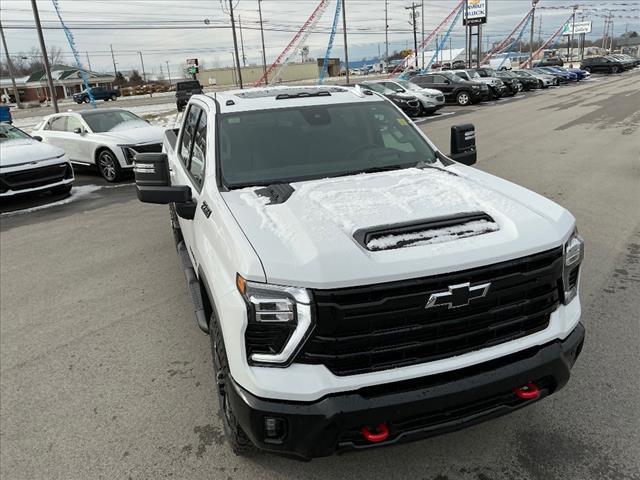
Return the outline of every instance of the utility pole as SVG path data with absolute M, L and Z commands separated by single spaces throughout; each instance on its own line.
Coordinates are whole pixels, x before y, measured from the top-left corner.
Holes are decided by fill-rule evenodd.
M 346 77 L 346 83 L 349 84 L 349 71 L 348 48 L 347 28 L 346 19 L 346 11 L 345 0 L 341 0 L 342 2 L 342 8 L 343 28 L 344 50 L 345 57 Z
M 90 59 L 88 52 L 89 51 L 86 51 L 86 55 L 88 66 L 89 71 L 93 71 L 92 70 Z
M 143 77 L 144 82 L 146 83 L 147 81 L 147 79 L 144 64 L 142 51 L 137 52 L 139 53 L 141 62 Z
M 610 23 L 610 32 L 611 32 L 610 36 L 610 40 L 609 53 L 612 53 L 614 49 L 614 23 L 613 14 L 610 13 L 610 18 L 611 16 Z
M 14 95 L 18 109 L 21 109 L 22 107 L 13 71 L 13 65 L 9 53 L 4 34 L 4 31 L 0 22 L 0 33 L 2 41 L 3 47 L 5 51 L 7 61 L 7 65 L 12 83 Z
M 262 49 L 263 71 L 263 75 L 265 79 L 265 85 L 268 85 L 268 80 L 266 62 L 266 55 L 264 37 L 263 23 L 261 7 L 261 0 L 258 0 L 258 7 L 260 24 L 261 38 Z
M 571 34 L 569 38 L 570 44 L 570 53 L 569 58 L 570 66 L 572 66 L 573 58 L 573 48 L 575 25 L 575 21 L 576 11 L 578 7 L 578 5 L 574 5 L 573 7 L 572 18 L 572 29 Z
M 229 0 L 229 11 L 232 27 L 233 45 L 234 43 L 235 60 L 238 76 L 238 81 L 240 89 L 243 89 L 242 72 L 241 73 L 240 59 L 238 53 L 237 37 L 235 27 L 235 22 L 233 10 L 233 0 Z
M 118 73 L 117 70 L 113 48 L 112 44 L 111 43 L 110 47 L 113 65 L 114 71 L 114 76 L 117 82 L 118 77 L 117 74 Z
M 166 61 L 167 73 L 168 78 L 169 86 L 171 86 L 171 76 L 170 72 L 169 63 L 170 62 Z
M 422 0 L 421 5 L 421 44 L 424 40 L 425 34 L 425 23 L 424 4 L 424 0 Z M 424 69 L 425 65 L 425 50 L 423 47 L 421 54 L 421 59 L 422 69 Z
M 59 113 L 56 94 L 47 53 L 42 30 L 39 14 L 36 2 L 36 0 L 31 0 L 31 3 L 39 41 L 43 59 L 43 61 L 51 95 L 52 102 L 55 113 Z
M 388 65 L 389 52 L 388 31 L 388 0 L 385 0 L 385 61 Z
M 602 41 L 602 49 L 604 50 L 606 45 L 606 41 L 608 30 L 608 22 L 609 20 L 607 15 L 604 20 L 603 36 Z
M 411 10 L 410 15 L 410 19 L 411 17 L 410 23 L 413 29 L 414 42 L 414 46 L 415 66 L 417 67 L 419 66 L 418 61 L 417 38 L 417 17 L 418 15 L 415 9 L 419 6 L 414 3 L 409 7 L 405 7 L 405 10 Z
M 534 50 L 533 45 L 535 17 L 535 12 L 536 6 L 539 0 L 532 0 L 532 12 L 530 35 L 530 43 L 529 47 L 530 51 L 529 60 L 529 67 L 531 68 L 533 65 L 533 56 Z
M 246 66 L 246 58 L 243 39 L 243 34 L 241 22 L 241 17 L 239 14 L 238 19 L 238 20 L 240 35 L 241 46 L 242 58 L 243 66 Z

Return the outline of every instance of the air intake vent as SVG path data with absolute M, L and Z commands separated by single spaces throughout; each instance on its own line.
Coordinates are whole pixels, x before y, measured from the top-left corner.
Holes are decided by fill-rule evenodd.
M 444 217 L 440 217 L 424 221 L 402 223 L 356 230 L 354 234 L 355 240 L 366 249 L 372 251 L 388 250 L 412 246 L 440 243 L 462 238 L 471 237 L 499 230 L 498 224 L 487 214 L 483 212 L 470 212 Z

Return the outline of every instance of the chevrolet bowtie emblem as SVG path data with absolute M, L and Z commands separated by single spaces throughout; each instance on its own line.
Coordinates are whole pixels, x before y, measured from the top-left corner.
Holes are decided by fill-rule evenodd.
M 428 300 L 425 308 L 432 308 L 440 306 L 446 306 L 450 309 L 465 306 L 469 304 L 471 300 L 482 298 L 486 296 L 490 287 L 491 283 L 486 283 L 473 286 L 468 282 L 449 286 L 448 291 L 431 294 Z

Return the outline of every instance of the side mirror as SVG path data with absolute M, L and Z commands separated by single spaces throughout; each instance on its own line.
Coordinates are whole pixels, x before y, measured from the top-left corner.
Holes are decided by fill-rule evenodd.
M 446 79 L 444 80 L 444 84 L 448 84 L 447 85 L 451 83 L 450 80 Z
M 398 93 L 404 93 L 405 91 L 405 89 L 401 88 L 397 88 L 396 91 Z
M 451 134 L 450 147 L 451 149 L 450 158 L 465 165 L 472 165 L 476 163 L 477 157 L 475 138 L 475 128 L 473 124 L 464 124 L 464 125 L 451 126 Z
M 32 136 L 33 139 L 39 142 L 42 142 L 42 137 L 34 135 L 35 136 Z
M 163 204 L 176 203 L 176 213 L 182 218 L 192 220 L 195 216 L 197 205 L 193 200 L 190 186 L 170 186 L 169 181 L 169 168 L 167 155 L 163 153 L 142 153 L 134 155 L 134 173 L 138 198 L 141 202 L 148 203 Z
M 80 127 L 78 127 L 73 130 L 73 132 L 76 134 L 80 134 L 81 136 L 84 132 L 82 128 Z

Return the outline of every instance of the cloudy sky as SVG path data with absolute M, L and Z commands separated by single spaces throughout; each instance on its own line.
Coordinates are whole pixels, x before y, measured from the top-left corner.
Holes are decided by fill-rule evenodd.
M 99 71 L 114 71 L 110 50 L 112 44 L 118 70 L 140 69 L 139 51 L 143 52 L 147 73 L 157 72 L 168 63 L 173 71 L 183 68 L 186 58 L 198 57 L 209 67 L 227 65 L 232 61 L 232 35 L 229 27 L 228 0 L 59 0 L 63 18 L 72 30 L 84 63 L 88 52 L 92 68 Z M 360 60 L 364 57 L 372 57 L 385 50 L 384 20 L 385 0 L 346 0 L 348 41 L 350 59 Z M 262 0 L 267 60 L 273 61 L 292 38 L 318 4 L 320 0 Z M 592 38 L 602 37 L 605 9 L 613 10 L 615 31 L 640 30 L 640 3 L 632 0 L 578 0 L 581 8 L 575 17 L 593 20 Z M 0 13 L 10 54 L 26 52 L 38 44 L 29 0 L 2 0 Z M 489 19 L 483 31 L 485 45 L 488 36 L 490 42 L 502 39 L 524 16 L 532 5 L 529 0 L 489 0 Z M 234 0 L 235 14 L 241 20 L 243 41 L 247 64 L 261 62 L 261 52 L 258 10 L 258 0 Z M 407 8 L 412 0 L 388 0 L 389 52 L 411 46 L 413 41 Z M 548 38 L 569 16 L 573 1 L 541 0 L 536 15 L 536 37 Z M 50 0 L 37 0 L 47 44 L 62 47 L 67 63 L 72 62 L 69 46 Z M 306 41 L 312 57 L 323 56 L 326 49 L 337 0 L 328 0 L 328 6 L 313 32 Z M 457 0 L 425 0 L 425 31 L 433 28 L 457 5 Z M 457 25 L 451 33 L 452 47 L 462 47 L 464 43 L 464 29 Z M 333 56 L 343 57 L 342 28 L 335 37 Z M 541 18 L 541 31 L 537 28 Z

